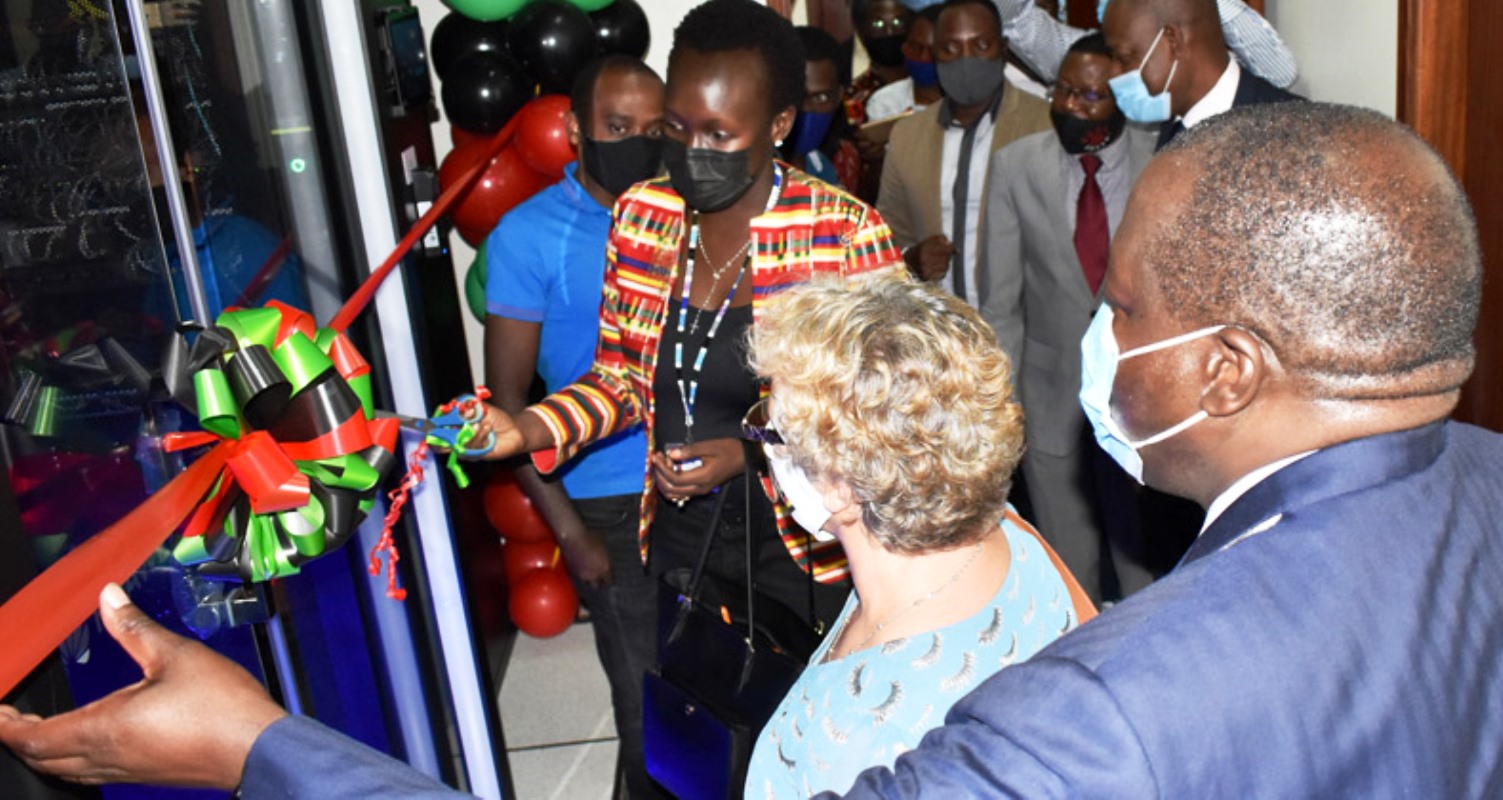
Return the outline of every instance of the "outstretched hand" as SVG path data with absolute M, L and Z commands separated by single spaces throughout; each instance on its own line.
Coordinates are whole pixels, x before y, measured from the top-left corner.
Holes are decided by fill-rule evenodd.
M 45 719 L 0 705 L 0 741 L 33 769 L 81 784 L 136 783 L 232 789 L 239 785 L 247 757 L 261 731 L 286 714 L 255 679 L 235 663 L 199 643 L 167 631 L 134 606 L 120 587 L 110 583 L 100 594 L 100 615 L 108 632 L 143 669 L 143 680 L 76 710 Z
M 495 433 L 495 443 L 491 450 L 482 455 L 471 455 L 471 457 L 487 460 L 502 460 L 524 452 L 526 448 L 524 435 L 515 417 L 489 403 L 482 403 L 483 415 L 473 426 L 473 436 L 470 442 L 484 442 L 490 433 Z

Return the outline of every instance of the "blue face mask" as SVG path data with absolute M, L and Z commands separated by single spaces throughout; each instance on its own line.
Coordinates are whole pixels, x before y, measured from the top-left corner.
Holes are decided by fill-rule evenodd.
M 1098 7 L 1098 21 L 1104 21 L 1104 16 L 1109 0 L 1100 0 Z
M 1132 121 L 1142 123 L 1159 123 L 1171 118 L 1171 102 L 1170 87 L 1179 62 L 1175 59 L 1162 91 L 1156 95 L 1151 94 L 1143 80 L 1141 72 L 1163 35 L 1165 29 L 1161 28 L 1137 69 L 1111 78 L 1109 84 L 1115 97 L 1118 108 Z
M 833 112 L 812 112 L 800 110 L 797 116 L 790 144 L 792 155 L 802 156 L 816 149 L 824 139 L 833 121 Z
M 1082 340 L 1082 385 L 1079 396 L 1083 411 L 1092 427 L 1096 441 L 1121 467 L 1139 483 L 1143 483 L 1143 463 L 1139 450 L 1177 435 L 1209 416 L 1203 409 L 1167 430 L 1135 442 L 1122 429 L 1115 419 L 1110 404 L 1118 363 L 1122 360 L 1176 346 L 1221 331 L 1226 325 L 1218 325 L 1204 328 L 1120 353 L 1112 328 L 1113 312 L 1109 305 L 1104 305 L 1097 313 Z
M 937 67 L 934 61 L 919 61 L 905 58 L 905 64 L 915 87 L 926 88 L 936 86 L 939 80 Z

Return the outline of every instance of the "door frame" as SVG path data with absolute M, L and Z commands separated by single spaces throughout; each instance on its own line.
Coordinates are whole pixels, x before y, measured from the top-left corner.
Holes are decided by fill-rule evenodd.
M 1412 127 L 1444 157 L 1466 189 L 1477 218 L 1483 258 L 1483 298 L 1475 335 L 1477 362 L 1471 379 L 1464 386 L 1455 418 L 1503 431 L 1503 156 L 1486 146 L 1503 123 L 1503 87 L 1482 78 L 1491 74 L 1486 58 L 1490 45 L 1487 33 L 1503 25 L 1503 11 L 1486 0 L 1400 0 L 1397 107 L 1398 118 Z

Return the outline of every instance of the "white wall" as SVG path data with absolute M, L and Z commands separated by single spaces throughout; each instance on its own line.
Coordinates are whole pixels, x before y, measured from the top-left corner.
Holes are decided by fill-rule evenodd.
M 1398 40 L 1398 0 L 1266 0 L 1266 14 L 1295 54 L 1301 73 L 1294 90 L 1312 99 L 1365 106 L 1393 116 L 1396 111 Z

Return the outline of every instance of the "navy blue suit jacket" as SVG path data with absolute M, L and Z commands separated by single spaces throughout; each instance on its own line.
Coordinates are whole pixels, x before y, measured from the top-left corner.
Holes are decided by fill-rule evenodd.
M 1439 424 L 1350 442 L 1320 451 L 1273 474 L 1236 501 L 1198 540 L 1173 573 L 1059 640 L 1024 664 L 1002 670 L 953 707 L 945 723 L 894 766 L 864 772 L 849 796 L 956 800 L 974 797 L 1233 798 L 1354 797 L 1470 798 L 1503 796 L 1503 517 L 1503 437 L 1460 423 Z M 412 798 L 450 797 L 455 793 L 394 761 L 306 720 L 289 718 L 264 731 L 247 761 L 243 797 Z
M 1461 424 L 1439 424 L 1350 442 L 1320 451 L 1275 473 L 1236 501 L 1198 540 L 1173 573 L 1051 645 L 1025 664 L 1002 670 L 952 709 L 945 724 L 889 770 L 865 772 L 848 797 L 1111 797 L 1362 797 L 1467 798 L 1503 796 L 1503 491 L 1503 437 Z
M 1275 86 L 1243 67 L 1240 73 L 1239 80 L 1232 104 L 1232 108 L 1269 103 L 1301 101 L 1305 98 Z M 1171 120 L 1161 124 L 1156 150 L 1164 147 L 1185 128 L 1179 120 Z

